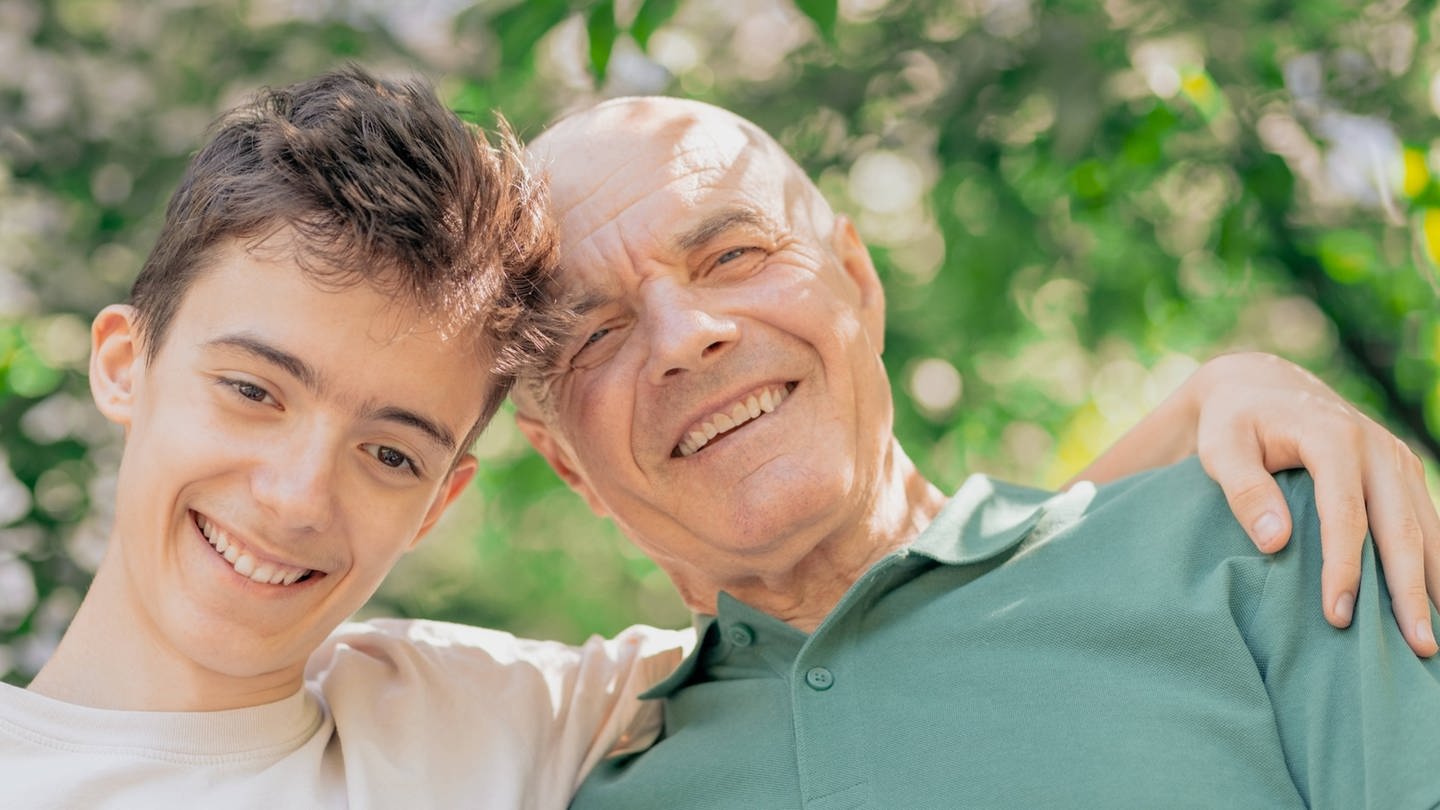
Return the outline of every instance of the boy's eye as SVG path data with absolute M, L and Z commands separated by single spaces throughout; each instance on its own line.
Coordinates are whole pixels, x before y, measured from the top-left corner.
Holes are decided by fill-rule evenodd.
M 225 378 L 218 378 L 218 384 L 227 387 L 243 398 L 252 402 L 263 404 L 269 403 L 274 404 L 275 400 L 267 389 L 248 381 Z
M 270 395 L 263 388 L 249 383 L 240 382 L 235 385 L 235 390 L 242 396 L 253 401 L 262 402 Z
M 384 466 L 396 469 L 406 469 L 418 475 L 417 467 L 408 455 L 392 447 L 375 444 L 365 445 L 368 452 L 378 460 Z

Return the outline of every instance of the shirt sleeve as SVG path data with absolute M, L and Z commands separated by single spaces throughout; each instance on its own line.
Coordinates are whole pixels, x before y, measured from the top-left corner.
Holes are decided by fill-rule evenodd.
M 619 741 L 631 741 L 659 731 L 658 708 L 635 697 L 675 667 L 693 640 L 693 633 L 635 626 L 610 639 L 592 638 L 578 647 L 553 642 L 519 639 L 507 633 L 440 622 L 379 620 L 341 626 L 310 660 L 306 676 L 334 716 L 352 797 L 366 796 L 365 806 L 459 806 L 563 808 L 584 774 Z
M 1307 805 L 1317 808 L 1382 808 L 1440 806 L 1440 658 L 1418 659 L 1406 644 L 1391 611 L 1391 602 L 1372 541 L 1366 537 L 1361 582 L 1350 629 L 1331 628 L 1322 615 L 1320 594 L 1322 550 L 1310 476 L 1296 472 L 1279 476 L 1290 505 L 1295 530 L 1286 549 L 1274 557 L 1258 606 L 1246 631 L 1270 696 L 1289 771 Z

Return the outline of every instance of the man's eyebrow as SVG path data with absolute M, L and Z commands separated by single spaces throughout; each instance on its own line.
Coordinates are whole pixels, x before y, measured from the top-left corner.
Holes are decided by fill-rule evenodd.
M 207 348 L 215 348 L 237 350 L 281 368 L 297 379 L 307 388 L 313 391 L 319 388 L 319 376 L 311 366 L 300 358 L 253 336 L 243 333 L 237 333 L 222 336 L 208 341 L 203 345 Z
M 453 433 L 443 425 L 408 409 L 395 406 L 387 406 L 367 411 L 366 418 L 397 423 L 415 428 L 422 432 L 448 454 L 456 451 L 456 440 Z
M 709 216 L 694 226 L 676 236 L 673 243 L 678 252 L 688 252 L 704 245 L 718 236 L 736 227 L 747 226 L 769 230 L 773 229 L 773 224 L 769 218 L 751 208 L 736 207 L 721 210 Z

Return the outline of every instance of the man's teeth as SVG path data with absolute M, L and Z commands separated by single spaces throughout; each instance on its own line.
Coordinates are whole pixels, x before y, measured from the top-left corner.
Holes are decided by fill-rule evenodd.
M 255 582 L 263 584 L 290 585 L 310 573 L 310 569 L 298 568 L 257 561 L 255 557 L 246 551 L 222 529 L 214 526 L 209 520 L 201 517 L 199 521 L 199 526 L 204 537 L 232 566 L 237 573 Z
M 718 435 L 734 429 L 764 414 L 772 412 L 788 395 L 789 391 L 785 385 L 775 385 L 756 391 L 725 409 L 714 413 L 688 432 L 678 446 L 680 456 L 690 456 L 705 446 Z

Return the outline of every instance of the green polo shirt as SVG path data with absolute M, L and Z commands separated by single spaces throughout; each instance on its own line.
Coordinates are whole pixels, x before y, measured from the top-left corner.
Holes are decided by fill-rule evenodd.
M 1320 610 L 1321 549 L 1310 478 L 1301 472 L 1280 475 L 1295 522 L 1289 548 L 1272 557 L 1257 552 L 1198 463 L 1192 460 L 1096 490 L 1084 484 L 1058 496 L 973 476 L 913 545 L 882 560 L 858 580 L 817 630 L 808 635 L 722 593 L 716 617 L 700 617 L 701 644 L 677 672 L 647 695 L 665 701 L 665 731 L 651 749 L 602 762 L 575 796 L 574 808 L 771 808 L 1139 807 L 1431 807 L 1440 804 L 1440 659 L 1417 660 L 1397 630 L 1369 542 L 1353 626 L 1344 632 L 1328 626 Z

